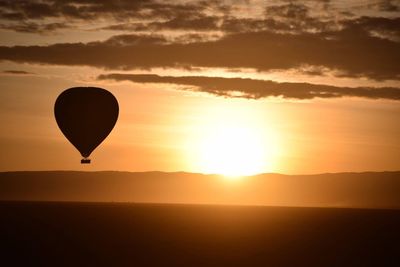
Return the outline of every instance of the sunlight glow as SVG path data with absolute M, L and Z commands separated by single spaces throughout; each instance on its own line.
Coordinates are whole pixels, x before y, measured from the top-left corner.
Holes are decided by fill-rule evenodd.
M 233 179 L 242 176 L 255 174 L 263 170 L 265 157 L 264 153 L 264 149 L 262 145 L 262 139 L 254 132 L 246 128 L 227 126 L 222 126 L 217 128 L 207 136 L 205 136 L 200 148 L 200 158 L 202 166 L 202 170 L 208 173 L 215 173 L 222 174 Z
M 251 107 L 244 101 L 231 101 L 229 104 L 219 105 L 207 108 L 208 112 L 201 115 L 201 118 L 196 126 L 192 131 L 197 133 L 196 138 L 191 138 L 188 144 L 188 154 L 191 159 L 193 168 L 197 171 L 210 174 L 220 174 L 231 180 L 235 180 L 243 176 L 248 176 L 260 173 L 275 171 L 275 167 L 279 150 L 279 144 L 277 136 L 273 131 L 272 124 L 268 128 L 268 120 L 265 119 L 257 108 Z

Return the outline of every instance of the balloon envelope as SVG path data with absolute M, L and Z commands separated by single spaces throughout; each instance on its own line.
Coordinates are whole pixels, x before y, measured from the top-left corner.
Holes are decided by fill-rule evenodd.
M 84 158 L 87 158 L 93 151 L 109 134 L 113 128 L 117 120 L 119 111 L 118 103 L 115 97 L 105 89 L 93 87 L 75 87 L 66 90 L 59 95 L 55 103 L 54 111 L 56 120 L 59 127 L 67 139 L 74 145 Z M 82 163 L 87 163 L 87 161 L 82 160 Z

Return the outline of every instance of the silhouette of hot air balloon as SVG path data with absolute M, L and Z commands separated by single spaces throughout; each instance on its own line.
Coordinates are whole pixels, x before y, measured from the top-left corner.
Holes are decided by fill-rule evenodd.
M 58 97 L 55 103 L 54 110 L 56 120 L 59 127 L 65 136 L 75 147 L 81 154 L 83 158 L 80 163 L 90 163 L 89 156 L 94 150 L 109 134 L 113 128 L 118 118 L 119 108 L 116 98 L 108 91 L 102 88 L 90 87 L 75 87 L 63 91 Z

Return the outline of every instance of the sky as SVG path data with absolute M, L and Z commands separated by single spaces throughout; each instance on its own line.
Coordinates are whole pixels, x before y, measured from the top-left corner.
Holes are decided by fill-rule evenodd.
M 355 0 L 264 1 L 254 0 L 204 1 L 168 1 L 146 0 L 137 1 L 75 0 L 0 0 L 0 171 L 31 170 L 72 170 L 179 171 L 223 174 L 232 176 L 271 172 L 297 174 L 400 170 L 400 1 Z M 120 109 L 118 122 L 108 138 L 91 154 L 91 165 L 80 165 L 80 153 L 63 137 L 54 118 L 54 102 L 63 90 L 77 86 L 93 86 L 108 89 L 118 100 Z

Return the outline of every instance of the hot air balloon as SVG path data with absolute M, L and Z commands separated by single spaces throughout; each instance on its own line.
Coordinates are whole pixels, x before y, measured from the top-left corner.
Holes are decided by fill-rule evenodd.
M 63 91 L 58 97 L 55 103 L 54 110 L 56 120 L 59 127 L 64 135 L 81 154 L 83 158 L 81 161 L 82 164 L 90 163 L 90 159 L 88 158 L 95 148 L 99 146 L 103 140 L 107 137 L 113 128 L 117 120 L 119 112 L 119 108 L 118 103 L 114 95 L 105 89 L 93 87 L 75 87 Z

